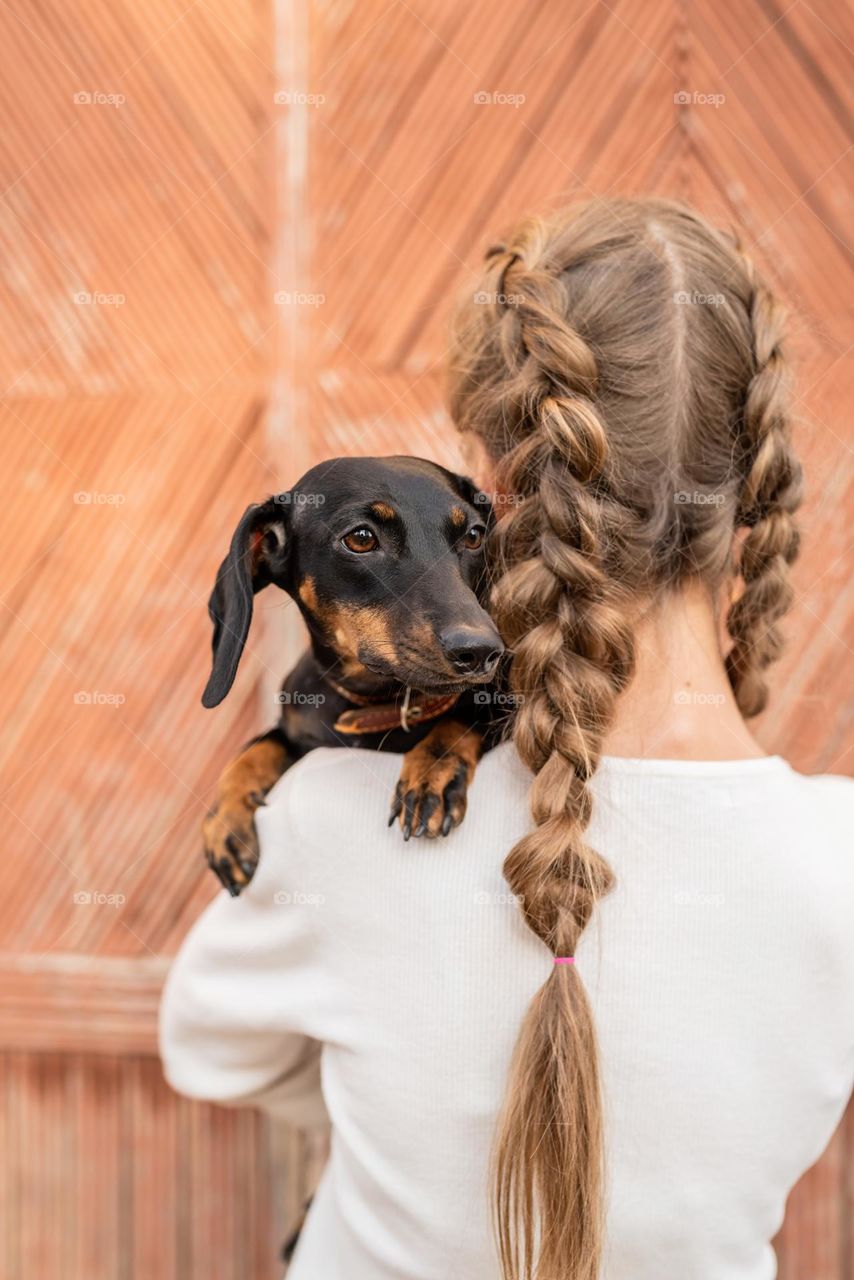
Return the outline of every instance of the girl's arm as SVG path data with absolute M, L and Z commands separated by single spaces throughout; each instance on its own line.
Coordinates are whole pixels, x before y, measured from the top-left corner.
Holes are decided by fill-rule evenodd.
M 320 1088 L 320 1043 L 310 1035 L 318 990 L 317 907 L 293 880 L 300 876 L 288 814 L 287 798 L 281 786 L 263 813 L 261 832 L 263 858 L 256 878 L 240 898 L 230 898 L 224 891 L 206 908 L 181 946 L 165 985 L 160 1014 L 160 1048 L 166 1080 L 181 1094 L 220 1103 L 258 1105 L 303 1128 L 328 1122 Z

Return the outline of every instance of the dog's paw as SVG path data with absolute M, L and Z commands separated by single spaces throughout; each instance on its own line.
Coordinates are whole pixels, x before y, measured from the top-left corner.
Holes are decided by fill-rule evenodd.
M 259 804 L 264 804 L 261 796 L 235 795 L 231 797 L 222 797 L 202 822 L 202 832 L 206 861 L 231 896 L 237 896 L 253 877 L 257 865 L 259 854 L 254 815 Z
M 389 824 L 399 821 L 405 839 L 426 835 L 430 838 L 445 836 L 463 821 L 466 810 L 468 789 L 481 748 L 481 740 L 476 734 L 457 725 L 456 732 L 448 732 L 449 726 L 438 727 L 404 757 L 401 775 L 392 801 Z

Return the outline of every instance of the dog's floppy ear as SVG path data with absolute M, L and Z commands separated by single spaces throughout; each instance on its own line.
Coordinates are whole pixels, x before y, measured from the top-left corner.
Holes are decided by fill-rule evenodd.
M 219 568 L 207 609 L 213 625 L 213 669 L 201 698 L 206 709 L 214 707 L 222 701 L 232 686 L 251 623 L 254 594 L 270 584 L 284 585 L 289 555 L 288 507 L 284 500 L 289 495 L 280 495 L 262 504 L 254 504 L 247 509 L 234 532 L 228 554 Z

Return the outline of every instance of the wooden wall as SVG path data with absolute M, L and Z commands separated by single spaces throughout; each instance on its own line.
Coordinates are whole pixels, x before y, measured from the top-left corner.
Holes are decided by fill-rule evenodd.
M 764 0 L 510 3 L 505 0 L 280 0 L 275 14 L 259 3 L 14 0 L 0 8 L 3 132 L 0 138 L 0 359 L 6 494 L 0 518 L 0 747 L 4 890 L 0 903 L 0 1274 L 12 1280 L 270 1278 L 283 1222 L 293 1213 L 318 1154 L 296 1135 L 268 1133 L 257 1117 L 188 1104 L 170 1096 L 153 1057 L 156 1000 L 168 956 L 215 887 L 200 865 L 197 828 L 215 777 L 234 745 L 273 716 L 269 691 L 286 667 L 295 639 L 292 608 L 266 599 L 236 691 L 215 714 L 199 708 L 209 638 L 203 604 L 233 525 L 247 502 L 296 477 L 313 458 L 339 453 L 406 451 L 449 458 L 441 382 L 445 319 L 452 294 L 468 285 L 483 246 L 516 214 L 588 192 L 660 192 L 685 197 L 741 231 L 797 314 L 798 430 L 811 488 L 791 642 L 762 738 L 801 769 L 851 772 L 850 410 L 854 389 L 851 239 L 854 16 L 848 3 Z M 854 1280 L 854 1121 L 850 1115 L 826 1156 L 793 1195 L 779 1245 L 783 1280 Z

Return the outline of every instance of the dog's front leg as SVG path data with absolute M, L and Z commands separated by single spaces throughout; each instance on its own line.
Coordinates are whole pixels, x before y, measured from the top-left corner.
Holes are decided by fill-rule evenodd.
M 468 789 L 484 749 L 484 736 L 481 730 L 460 720 L 450 718 L 438 722 L 424 738 L 404 756 L 401 774 L 392 803 L 389 826 L 398 818 L 406 840 L 412 835 L 434 837 L 445 835 L 462 822 L 466 810 Z
M 232 896 L 237 896 L 253 876 L 258 862 L 258 844 L 254 818 L 255 810 L 265 803 L 265 796 L 294 760 L 280 729 L 275 729 L 253 741 L 225 770 L 218 781 L 215 804 L 204 820 L 202 828 L 205 852 L 208 864 Z

